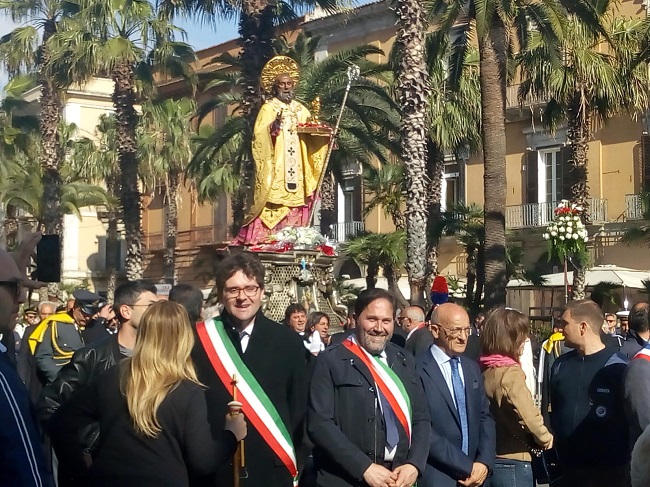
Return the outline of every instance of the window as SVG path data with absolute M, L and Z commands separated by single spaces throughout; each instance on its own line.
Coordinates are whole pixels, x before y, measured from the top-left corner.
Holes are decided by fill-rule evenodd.
M 539 170 L 543 171 L 543 176 L 544 184 L 540 186 L 539 202 L 556 203 L 562 199 L 562 172 L 560 152 L 559 148 L 552 149 L 539 152 Z

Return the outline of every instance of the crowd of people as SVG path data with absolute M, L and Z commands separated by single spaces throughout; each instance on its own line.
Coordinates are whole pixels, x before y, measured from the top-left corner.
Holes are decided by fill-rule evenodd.
M 143 486 L 346 487 L 425 487 L 534 486 L 536 482 L 551 482 L 552 486 L 620 487 L 650 486 L 650 469 L 645 459 L 650 450 L 650 333 L 649 303 L 637 303 L 626 316 L 605 315 L 595 301 L 571 301 L 555 320 L 552 334 L 538 347 L 525 314 L 504 306 L 472 317 L 458 304 L 443 303 L 428 311 L 414 305 L 400 309 L 391 293 L 378 288 L 361 292 L 341 332 L 330 333 L 330 315 L 319 311 L 308 313 L 299 303 L 288 306 L 283 324 L 274 322 L 261 313 L 266 271 L 257 257 L 247 251 L 221 260 L 215 278 L 222 308 L 217 316 L 203 316 L 203 297 L 200 289 L 179 283 L 166 298 L 157 295 L 155 286 L 143 280 L 119 285 L 110 304 L 94 293 L 79 291 L 60 310 L 57 303 L 45 302 L 23 311 L 23 320 L 15 320 L 29 283 L 23 273 L 25 253 L 12 255 L 0 249 L 0 483 L 4 486 Z

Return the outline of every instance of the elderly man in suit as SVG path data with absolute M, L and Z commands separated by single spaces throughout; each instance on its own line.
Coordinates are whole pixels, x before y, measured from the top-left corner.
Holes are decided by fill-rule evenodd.
M 307 427 L 309 435 L 314 444 L 314 460 L 317 471 L 317 487 L 411 487 L 424 470 L 429 444 L 430 421 L 421 385 L 416 373 L 413 357 L 389 341 L 393 332 L 396 303 L 389 291 L 373 289 L 362 292 L 356 301 L 355 308 L 356 327 L 354 333 L 340 344 L 334 345 L 319 354 L 310 384 Z
M 402 310 L 398 318 L 398 322 L 401 327 L 407 334 L 406 341 L 404 349 L 414 355 L 416 355 L 430 348 L 433 343 L 432 335 L 425 323 L 425 314 L 423 309 L 418 306 L 408 306 Z
M 445 303 L 435 309 L 430 320 L 434 343 L 431 348 L 417 357 L 417 367 L 425 392 L 432 421 L 431 441 L 427 464 L 420 487 L 478 487 L 485 484 L 495 459 L 496 437 L 494 420 L 491 416 L 480 370 L 477 364 L 463 356 L 471 328 L 468 315 L 464 309 L 455 304 Z

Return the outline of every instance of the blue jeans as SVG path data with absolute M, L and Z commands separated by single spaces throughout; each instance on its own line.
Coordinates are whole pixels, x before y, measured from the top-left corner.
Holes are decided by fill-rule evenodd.
M 494 467 L 490 483 L 491 487 L 534 487 L 534 481 L 531 463 L 522 461 L 512 460 L 497 458 Z

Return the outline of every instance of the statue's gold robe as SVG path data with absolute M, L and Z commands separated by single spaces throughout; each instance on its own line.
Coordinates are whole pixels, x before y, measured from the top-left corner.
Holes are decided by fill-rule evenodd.
M 273 229 L 288 215 L 293 208 L 302 207 L 309 203 L 317 188 L 325 160 L 329 138 L 297 133 L 297 126 L 308 121 L 311 115 L 307 108 L 295 100 L 288 105 L 274 98 L 264 103 L 257 117 L 254 129 L 252 152 L 256 170 L 253 202 L 246 217 L 245 224 L 249 224 L 258 217 L 268 229 Z M 282 112 L 282 129 L 274 141 L 271 135 L 271 126 L 278 114 Z M 309 225 L 305 220 L 302 225 Z

